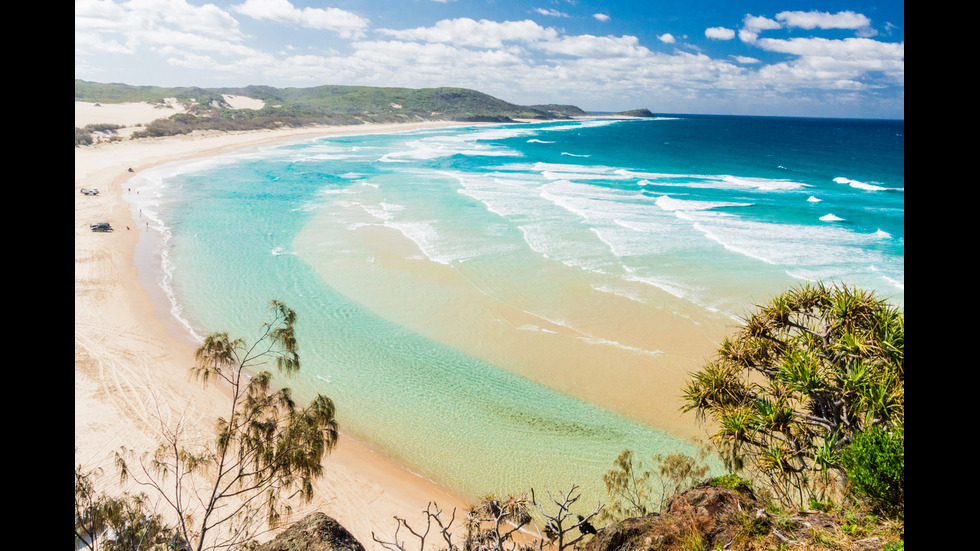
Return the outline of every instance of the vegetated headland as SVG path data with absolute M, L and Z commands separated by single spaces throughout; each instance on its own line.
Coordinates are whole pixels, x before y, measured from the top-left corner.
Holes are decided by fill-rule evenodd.
M 557 104 L 520 106 L 471 89 L 449 87 L 414 89 L 406 88 L 329 85 L 304 88 L 276 88 L 269 86 L 252 86 L 229 88 L 135 86 L 117 83 L 97 83 L 75 79 L 75 102 L 124 103 L 143 102 L 165 106 L 169 102 L 178 102 L 184 111 L 149 124 L 132 137 L 156 137 L 189 133 L 196 130 L 235 131 L 328 125 L 355 125 L 367 123 L 405 123 L 427 121 L 484 122 L 514 122 L 520 120 L 559 120 L 592 115 L 576 106 Z M 234 109 L 226 99 L 230 96 L 244 96 L 263 102 L 258 109 Z M 654 114 L 645 108 L 610 115 L 653 118 Z

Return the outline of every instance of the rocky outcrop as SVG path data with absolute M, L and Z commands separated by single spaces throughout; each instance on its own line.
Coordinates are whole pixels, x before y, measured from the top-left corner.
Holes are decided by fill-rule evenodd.
M 752 550 L 778 548 L 782 546 L 799 550 L 826 549 L 819 545 L 813 545 L 815 540 L 830 540 L 839 538 L 840 528 L 831 516 L 820 512 L 798 512 L 793 516 L 776 518 L 765 511 L 764 507 L 749 490 L 739 491 L 705 485 L 700 485 L 673 497 L 663 511 L 642 517 L 627 519 L 606 526 L 584 545 L 582 551 L 676 551 L 694 549 Z M 882 549 L 883 539 L 869 538 L 862 542 L 849 542 L 850 548 L 863 550 Z
M 359 542 L 342 526 L 336 520 L 321 512 L 316 512 L 308 515 L 288 528 L 273 539 L 256 547 L 253 551 L 365 551 L 364 546 Z
M 730 524 L 721 520 L 737 512 L 740 495 L 730 490 L 705 486 L 692 489 L 674 497 L 662 512 L 625 520 L 606 527 L 586 544 L 584 551 L 645 551 L 673 549 L 682 542 L 690 542 L 694 539 L 708 543 L 710 549 L 728 544 L 732 539 Z
M 656 115 L 647 109 L 643 108 L 615 113 L 614 115 L 635 117 L 650 118 L 656 118 Z

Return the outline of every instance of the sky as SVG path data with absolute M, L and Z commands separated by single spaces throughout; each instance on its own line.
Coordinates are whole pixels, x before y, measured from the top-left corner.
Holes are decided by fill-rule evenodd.
M 236 87 L 254 85 L 309 87 L 330 84 L 420 88 L 449 86 L 475 89 L 516 104 L 572 104 L 594 113 L 646 108 L 656 113 L 676 113 L 904 119 L 904 0 L 745 0 L 212 0 L 75 0 L 75 78 L 96 82 L 162 86 Z

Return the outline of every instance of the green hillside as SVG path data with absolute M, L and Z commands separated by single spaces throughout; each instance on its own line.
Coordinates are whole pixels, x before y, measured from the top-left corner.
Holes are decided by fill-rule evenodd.
M 207 111 L 220 111 L 229 107 L 222 100 L 222 94 L 241 95 L 263 100 L 268 105 L 258 112 L 277 113 L 286 117 L 285 123 L 317 118 L 332 122 L 337 120 L 358 119 L 363 122 L 402 122 L 415 120 L 502 121 L 517 119 L 560 119 L 587 113 L 574 106 L 519 106 L 477 91 L 463 88 L 426 88 L 422 89 L 333 85 L 304 88 L 277 88 L 266 86 L 251 86 L 240 88 L 219 88 L 134 86 L 116 83 L 99 83 L 75 80 L 75 101 L 110 103 L 129 102 L 162 102 L 164 98 L 175 98 L 188 105 L 194 106 L 196 114 L 200 115 Z
M 162 103 L 165 98 L 176 98 L 188 111 L 152 123 L 133 134 L 134 138 L 163 136 L 189 133 L 195 130 L 245 130 L 322 125 L 346 125 L 368 123 L 401 123 L 436 120 L 468 122 L 512 122 L 518 119 L 546 120 L 565 119 L 590 114 L 575 106 L 554 104 L 527 106 L 516 105 L 475 90 L 449 87 L 416 89 L 406 88 L 329 85 L 305 88 L 276 88 L 268 86 L 251 86 L 236 88 L 214 88 L 135 86 L 118 83 L 97 83 L 75 79 L 75 101 L 95 102 L 108 104 L 130 102 Z M 234 109 L 224 100 L 223 95 L 245 96 L 263 101 L 266 105 L 260 109 Z M 86 143 L 86 129 L 76 129 L 76 144 Z

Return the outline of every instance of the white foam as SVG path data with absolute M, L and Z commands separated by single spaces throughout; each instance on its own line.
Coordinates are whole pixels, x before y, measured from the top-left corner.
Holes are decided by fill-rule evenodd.
M 842 177 L 833 178 L 833 181 L 839 184 L 845 184 L 857 189 L 872 191 L 876 191 L 889 189 L 881 186 L 858 181 Z
M 629 275 L 622 277 L 627 281 L 631 281 L 641 283 L 655 287 L 672 295 L 679 298 L 685 299 L 689 299 L 689 290 L 677 284 L 669 282 L 660 278 L 650 277 L 644 277 L 633 275 Z
M 678 186 L 699 188 L 720 189 L 739 189 L 754 190 L 766 192 L 793 191 L 812 186 L 808 184 L 785 179 L 757 178 L 728 175 L 647 172 L 624 169 L 616 169 L 613 173 L 628 178 L 635 178 L 641 180 L 641 185 Z
M 809 202 L 815 203 L 817 202 L 821 202 L 822 200 L 813 196 L 809 196 L 807 200 Z
M 724 182 L 733 186 L 741 188 L 749 188 L 764 191 L 783 191 L 796 190 L 805 187 L 811 187 L 807 184 L 787 180 L 760 178 L 752 178 L 724 175 L 719 178 Z
M 844 221 L 844 219 L 837 216 L 832 213 L 829 213 L 819 218 L 822 221 L 829 222 Z
M 439 239 L 439 234 L 430 222 L 417 221 L 415 222 L 385 222 L 385 226 L 397 230 L 410 240 L 414 242 L 428 259 L 441 264 L 449 265 L 456 259 L 454 256 L 443 254 L 437 249 L 436 244 Z
M 657 356 L 663 354 L 663 352 L 659 350 L 652 351 L 636 347 L 625 345 L 616 341 L 593 337 L 579 337 L 579 339 L 591 344 L 611 346 L 625 350 L 652 356 Z
M 531 324 L 526 324 L 516 328 L 519 330 L 528 331 L 532 331 L 548 333 L 553 334 L 559 334 L 555 331 L 547 329 Z
M 391 221 L 394 217 L 394 213 L 405 210 L 405 206 L 382 202 L 376 205 L 373 205 L 361 203 L 357 203 L 350 205 L 359 207 L 365 212 L 380 221 L 386 222 Z
M 899 281 L 893 278 L 887 276 L 883 276 L 883 279 L 892 285 L 896 288 L 904 291 L 904 282 Z
M 788 269 L 815 269 L 821 266 L 841 266 L 846 263 L 855 264 L 889 263 L 881 254 L 866 249 L 867 243 L 880 238 L 872 234 L 857 233 L 837 224 L 825 225 L 810 225 L 776 224 L 746 220 L 736 216 L 717 216 L 710 212 L 684 213 L 694 223 L 694 227 L 708 238 L 720 244 L 730 251 L 774 265 L 784 266 Z
M 752 203 L 719 202 L 715 201 L 684 200 L 673 198 L 666 195 L 656 197 L 656 205 L 665 211 L 677 212 L 678 211 L 701 211 L 725 207 L 746 206 L 750 206 Z
M 628 178 L 618 175 L 593 172 L 577 172 L 555 171 L 541 171 L 542 177 L 552 180 L 560 180 L 564 179 L 571 180 L 623 180 Z
M 601 165 L 587 165 L 558 163 L 536 162 L 530 165 L 524 164 L 507 165 L 501 168 L 523 171 L 554 172 L 587 173 L 609 175 L 617 175 L 617 168 Z

